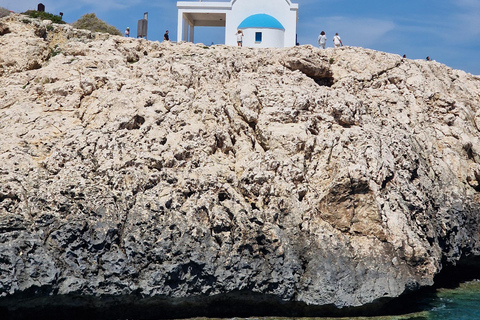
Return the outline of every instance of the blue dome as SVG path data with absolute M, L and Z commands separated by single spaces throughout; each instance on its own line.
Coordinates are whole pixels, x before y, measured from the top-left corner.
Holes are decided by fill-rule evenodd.
M 244 19 L 238 27 L 238 29 L 253 28 L 268 28 L 285 30 L 282 24 L 275 18 L 274 17 L 267 14 L 255 14 Z

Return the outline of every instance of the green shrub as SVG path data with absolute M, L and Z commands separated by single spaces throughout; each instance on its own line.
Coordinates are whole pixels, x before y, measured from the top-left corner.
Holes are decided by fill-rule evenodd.
M 32 18 L 38 18 L 42 20 L 50 20 L 54 23 L 61 24 L 65 24 L 64 20 L 63 22 L 61 16 L 52 14 L 50 13 L 32 10 L 29 10 L 23 13 L 24 14 Z
M 2 7 L 0 7 L 0 18 L 2 18 L 9 15 L 10 13 L 10 11 L 9 10 Z
M 58 48 L 58 45 L 55 45 L 54 48 L 50 48 L 50 58 L 53 57 L 54 57 L 62 52 L 60 48 Z
M 114 35 L 123 35 L 116 27 L 109 25 L 103 21 L 96 17 L 97 16 L 93 13 L 83 15 L 79 20 L 78 20 L 73 23 L 73 27 L 79 29 L 83 29 L 88 30 L 93 32 L 97 32 L 108 33 Z

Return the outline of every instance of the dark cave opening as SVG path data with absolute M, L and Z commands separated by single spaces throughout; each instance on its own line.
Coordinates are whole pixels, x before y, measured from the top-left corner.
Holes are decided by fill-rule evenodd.
M 329 76 L 325 77 L 309 77 L 312 78 L 315 82 L 316 84 L 320 86 L 332 87 L 334 83 L 335 82 L 333 77 Z
M 313 80 L 314 80 L 317 85 L 322 86 L 331 87 L 336 82 L 331 71 L 328 62 L 321 63 L 317 60 L 313 59 L 298 59 L 289 61 L 284 65 L 290 70 L 294 71 L 298 70 Z
M 446 265 L 443 269 L 435 278 L 435 288 L 456 288 L 460 283 L 470 281 L 476 280 L 480 280 L 480 257 L 474 257 L 470 258 L 463 258 L 458 261 L 456 265 L 448 264 L 443 264 Z

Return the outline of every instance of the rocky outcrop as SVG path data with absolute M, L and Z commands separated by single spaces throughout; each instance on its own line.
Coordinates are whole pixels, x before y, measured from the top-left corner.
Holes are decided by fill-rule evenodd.
M 322 50 L 307 46 L 284 49 L 260 49 L 163 43 L 97 34 L 11 15 L 1 20 L 0 53 L 0 309 L 13 318 L 19 311 L 37 313 L 39 309 L 91 307 L 128 316 L 127 310 L 143 310 L 142 317 L 241 314 L 245 314 L 245 305 L 258 314 L 310 315 L 345 314 L 366 308 L 375 314 L 385 302 L 434 283 L 434 277 L 445 267 L 479 257 L 480 181 L 480 78 L 435 62 L 407 60 L 395 55 L 352 47 Z

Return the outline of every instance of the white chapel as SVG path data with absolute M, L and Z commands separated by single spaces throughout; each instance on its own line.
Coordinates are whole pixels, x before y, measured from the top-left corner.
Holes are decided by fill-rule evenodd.
M 296 45 L 296 33 L 298 17 L 298 4 L 293 3 L 289 0 L 233 0 L 229 2 L 205 1 L 177 1 L 178 15 L 178 29 L 177 37 L 178 41 L 185 41 L 194 42 L 194 35 L 195 27 L 212 26 L 225 27 L 225 45 L 237 45 L 236 30 L 243 30 L 243 45 L 249 47 L 267 48 L 272 47 L 290 47 Z

